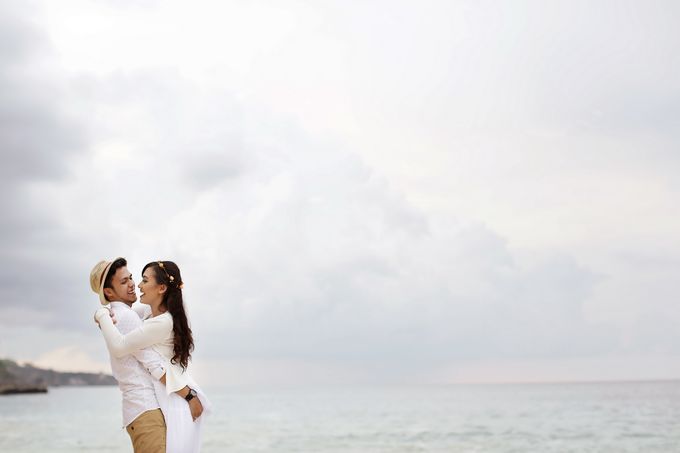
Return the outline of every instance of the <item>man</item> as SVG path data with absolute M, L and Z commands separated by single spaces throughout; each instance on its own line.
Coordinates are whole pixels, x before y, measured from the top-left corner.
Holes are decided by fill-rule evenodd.
M 152 379 L 157 379 L 164 383 L 165 379 L 164 358 L 149 347 L 129 355 L 119 358 L 110 355 L 112 373 L 118 382 L 122 395 L 123 422 L 131 439 L 135 453 L 164 453 L 166 446 L 166 428 L 165 421 L 157 400 Z M 91 289 L 99 295 L 100 302 L 104 305 L 109 304 L 118 329 L 124 335 L 132 331 L 141 325 L 142 321 L 132 307 L 137 298 L 134 281 L 124 258 L 118 258 L 112 262 L 102 261 L 95 265 L 90 274 Z M 188 386 L 174 393 L 188 400 L 193 418 L 198 417 L 202 411 L 201 403 Z

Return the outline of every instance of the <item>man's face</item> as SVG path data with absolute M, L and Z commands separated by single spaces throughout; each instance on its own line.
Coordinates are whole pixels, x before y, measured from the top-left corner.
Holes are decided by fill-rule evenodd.
M 137 297 L 135 289 L 135 285 L 131 274 L 128 270 L 126 266 L 125 266 L 118 269 L 112 278 L 111 283 L 111 288 L 105 288 L 104 292 L 109 301 L 120 301 L 130 305 L 136 301 Z

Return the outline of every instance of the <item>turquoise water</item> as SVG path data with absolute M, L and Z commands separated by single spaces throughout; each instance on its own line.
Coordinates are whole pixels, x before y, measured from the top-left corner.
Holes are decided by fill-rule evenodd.
M 623 453 L 630 452 L 659 453 L 680 452 L 680 382 L 647 382 L 642 383 L 489 385 L 460 385 L 436 387 L 374 387 L 283 389 L 274 390 L 208 389 L 215 411 L 206 422 L 203 452 L 542 452 L 600 452 Z M 120 394 L 116 387 L 51 388 L 48 394 L 4 396 L 0 398 L 0 452 L 132 452 L 128 436 L 120 426 Z

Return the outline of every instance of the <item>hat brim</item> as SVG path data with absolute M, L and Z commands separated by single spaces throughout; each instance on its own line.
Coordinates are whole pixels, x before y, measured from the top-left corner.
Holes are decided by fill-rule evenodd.
M 104 288 L 106 277 L 114 261 L 110 261 L 107 265 L 102 273 L 99 289 L 98 293 L 101 305 L 107 305 L 110 303 L 106 298 L 104 294 Z

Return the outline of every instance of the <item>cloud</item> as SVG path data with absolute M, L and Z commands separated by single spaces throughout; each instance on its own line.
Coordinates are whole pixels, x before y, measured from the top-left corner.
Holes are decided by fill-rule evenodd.
M 569 355 L 597 348 L 606 351 L 613 343 L 585 321 L 581 308 L 599 277 L 569 257 L 548 255 L 524 264 L 497 234 L 480 226 L 440 225 L 410 206 L 370 176 L 364 177 L 351 166 L 333 165 L 334 173 L 331 177 L 320 170 L 327 155 L 318 149 L 308 155 L 295 148 L 305 165 L 286 167 L 285 175 L 271 178 L 272 190 L 257 190 L 273 197 L 264 207 L 252 205 L 237 213 L 226 208 L 230 203 L 216 199 L 207 208 L 209 215 L 194 210 L 189 217 L 205 219 L 193 243 L 186 250 L 186 262 L 198 263 L 208 256 L 222 257 L 219 267 L 202 266 L 203 299 L 194 302 L 205 337 L 203 345 L 215 354 L 240 357 L 290 356 L 303 359 L 331 356 L 351 360 L 430 362 L 473 356 L 533 356 L 557 353 Z M 243 188 L 236 189 L 240 196 L 248 192 Z M 351 197 L 344 191 L 351 186 Z
M 33 366 L 61 371 L 86 372 L 91 372 L 95 373 L 102 372 L 109 372 L 110 365 L 108 363 L 96 361 L 81 349 L 77 346 L 71 346 L 56 349 L 41 355 L 36 360 L 32 362 Z
M 261 19 L 246 27 L 214 4 L 179 17 L 176 6 L 150 2 L 140 9 L 127 4 L 126 15 L 107 14 L 107 25 L 121 34 L 91 33 L 61 10 L 50 10 L 44 23 L 28 21 L 25 10 L 3 15 L 0 78 L 0 148 L 7 163 L 2 170 L 2 256 L 5 270 L 0 277 L 0 322 L 22 339 L 21 328 L 55 348 L 70 348 L 80 340 L 101 346 L 90 316 L 98 304 L 86 281 L 92 264 L 103 258 L 125 255 L 135 276 L 150 259 L 172 259 L 181 265 L 199 353 L 205 360 L 252 364 L 259 361 L 285 367 L 286 360 L 314 369 L 314 363 L 382 364 L 407 375 L 409 368 L 446 369 L 446 364 L 475 360 L 547 360 L 659 351 L 674 355 L 673 336 L 654 327 L 672 325 L 673 282 L 678 278 L 677 221 L 672 215 L 678 193 L 673 171 L 677 84 L 661 62 L 675 51 L 675 30 L 661 8 L 618 9 L 611 23 L 609 7 L 515 5 L 490 9 L 483 5 L 430 3 L 415 9 L 406 3 L 367 5 L 363 15 L 342 4 L 287 11 L 282 21 L 267 22 L 279 12 L 265 6 L 240 13 Z M 84 6 L 82 23 L 101 24 L 102 4 Z M 663 40 L 648 33 L 658 23 Z M 185 34 L 176 34 L 176 22 L 186 26 Z M 35 345 L 33 355 L 49 353 Z
M 15 68 L 30 61 L 30 58 L 45 51 L 48 46 L 48 40 L 46 36 L 38 30 L 39 28 L 35 22 L 29 19 L 30 15 L 35 12 L 35 8 L 27 5 L 11 5 L 6 3 L 2 5 L 3 14 L 0 20 L 1 27 L 0 28 L 0 56 L 2 56 L 4 71 Z
M 129 74 L 102 82 L 89 82 L 93 100 L 108 100 L 94 106 L 104 124 L 120 121 L 121 127 L 104 131 L 95 123 L 90 128 L 102 131 L 91 152 L 98 170 L 91 173 L 89 165 L 73 166 L 71 182 L 53 188 L 56 197 L 70 202 L 56 205 L 61 218 L 78 218 L 80 223 L 69 225 L 68 233 L 90 245 L 112 238 L 106 248 L 125 247 L 111 255 L 125 254 L 136 268 L 152 258 L 173 258 L 201 278 L 188 279 L 187 304 L 196 298 L 196 322 L 207 356 L 318 359 L 328 355 L 345 360 L 365 360 L 431 362 L 473 356 L 546 354 L 565 347 L 562 334 L 586 330 L 579 309 L 593 282 L 593 275 L 566 256 L 523 269 L 501 236 L 481 226 L 439 225 L 440 219 L 418 209 L 352 151 L 308 134 L 299 126 L 276 115 L 259 112 L 212 93 L 208 98 L 219 107 L 206 109 L 207 101 L 196 87 L 168 72 Z M 77 318 L 90 291 L 86 288 L 60 292 L 57 306 L 38 302 L 39 295 L 26 294 L 32 274 L 8 286 L 31 298 L 31 307 L 70 315 L 57 326 L 73 325 L 85 332 L 91 331 L 90 314 Z M 84 245 L 71 242 L 60 252 L 75 254 L 81 267 L 77 279 L 73 267 L 56 275 L 74 286 L 88 274 Z M 84 213 L 82 208 L 92 196 L 82 187 L 100 187 L 103 196 Z M 115 100 L 108 94 L 126 91 L 118 83 L 147 95 Z M 174 98 L 170 115 L 156 114 L 171 94 Z M 119 118 L 119 110 L 135 112 L 132 117 Z M 570 288 L 557 295 L 550 292 L 550 287 Z M 229 162 L 239 162 L 239 172 L 231 172 Z M 206 142 L 217 151 L 201 151 Z M 146 126 L 134 129 L 140 119 Z
M 0 144 L 3 162 L 0 172 L 0 188 L 3 193 L 0 209 L 4 213 L 0 222 L 0 258 L 4 263 L 0 289 L 0 307 L 27 306 L 42 310 L 56 293 L 67 297 L 73 293 L 65 282 L 68 278 L 65 270 L 70 262 L 68 248 L 74 239 L 64 228 L 44 192 L 69 176 L 71 161 L 83 153 L 87 140 L 87 134 L 77 116 L 71 115 L 64 107 L 67 92 L 63 78 L 42 67 L 40 62 L 50 59 L 49 40 L 36 24 L 25 19 L 27 12 L 18 8 L 12 10 L 6 4 L 3 8 L 2 45 L 0 51 L 5 58 L 0 59 Z

